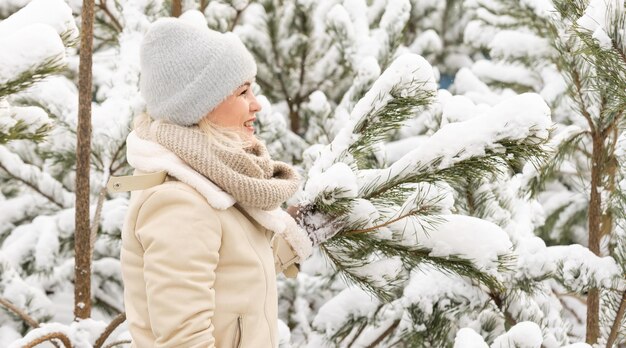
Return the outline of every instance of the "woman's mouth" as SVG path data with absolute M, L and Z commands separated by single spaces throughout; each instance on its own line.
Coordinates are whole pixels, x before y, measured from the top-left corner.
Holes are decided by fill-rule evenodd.
M 244 127 L 249 130 L 249 131 L 253 133 L 254 132 L 254 128 L 253 124 L 255 120 L 255 118 L 253 118 L 243 123 Z

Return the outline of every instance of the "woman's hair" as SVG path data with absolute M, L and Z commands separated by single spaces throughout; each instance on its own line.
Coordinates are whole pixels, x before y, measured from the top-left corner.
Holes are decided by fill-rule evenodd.
M 235 128 L 221 127 L 210 121 L 205 116 L 196 126 L 200 131 L 208 135 L 209 144 L 212 146 L 218 146 L 223 149 L 235 151 L 248 148 L 253 144 L 253 140 L 242 139 L 241 130 Z M 145 139 L 149 139 L 150 126 L 153 120 L 145 111 L 134 118 L 133 123 L 133 128 L 139 137 Z

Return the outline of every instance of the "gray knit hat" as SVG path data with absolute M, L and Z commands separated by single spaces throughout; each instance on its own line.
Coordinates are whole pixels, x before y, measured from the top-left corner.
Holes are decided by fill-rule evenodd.
M 253 79 L 256 74 L 257 68 L 253 57 L 236 35 L 232 33 L 222 33 L 192 25 L 180 19 L 170 17 L 157 19 L 150 27 L 143 39 L 140 50 L 140 92 L 146 103 L 148 113 L 152 118 L 166 120 L 179 125 L 188 126 L 196 124 L 242 84 Z

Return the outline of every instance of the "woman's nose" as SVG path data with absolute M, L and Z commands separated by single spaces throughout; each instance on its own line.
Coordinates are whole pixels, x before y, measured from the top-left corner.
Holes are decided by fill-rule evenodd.
M 256 97 L 253 92 L 252 95 L 252 101 L 250 104 L 250 111 L 253 112 L 257 112 L 261 111 L 262 108 L 260 104 L 256 98 Z

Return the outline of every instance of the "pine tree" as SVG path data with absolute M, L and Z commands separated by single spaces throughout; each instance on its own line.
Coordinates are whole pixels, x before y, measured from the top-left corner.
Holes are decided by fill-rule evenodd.
M 386 8 L 383 2 L 368 5 L 360 1 L 342 2 L 333 1 L 312 3 L 294 2 L 280 3 L 268 1 L 250 7 L 241 27 L 234 27 L 261 62 L 259 77 L 260 91 L 274 102 L 272 109 L 281 108 L 294 119 L 303 120 L 307 129 L 291 128 L 313 146 L 305 152 L 302 167 L 308 181 L 301 200 L 308 200 L 309 215 L 333 215 L 348 236 L 350 231 L 369 232 L 385 230 L 385 223 L 404 215 L 392 213 L 402 207 L 429 231 L 445 230 L 437 216 L 449 209 L 486 218 L 494 208 L 488 201 L 495 195 L 487 191 L 477 198 L 469 212 L 465 200 L 457 198 L 452 205 L 440 203 L 465 193 L 469 184 L 476 190 L 490 181 L 505 182 L 510 169 L 518 173 L 527 161 L 541 157 L 542 127 L 524 125 L 530 129 L 528 143 L 503 140 L 504 158 L 473 158 L 455 168 L 428 173 L 428 164 L 407 169 L 416 177 L 394 179 L 385 168 L 392 162 L 397 162 L 403 152 L 380 144 L 382 140 L 399 139 L 398 144 L 417 144 L 427 149 L 428 138 L 446 124 L 465 120 L 471 117 L 447 112 L 443 120 L 441 112 L 419 112 L 420 107 L 431 103 L 436 93 L 416 93 L 414 102 L 393 100 L 386 108 L 379 105 L 390 97 L 379 92 L 377 102 L 364 97 L 380 77 L 380 71 L 389 66 L 388 57 L 400 56 L 409 49 L 400 45 L 422 34 L 406 32 L 402 19 L 392 28 L 402 28 L 395 45 L 386 45 L 375 38 L 394 37 L 393 31 L 382 35 L 381 28 L 386 29 L 383 13 L 406 13 L 392 18 L 407 18 L 406 14 L 429 12 L 419 8 L 408 11 L 407 3 L 393 2 Z M 281 284 L 284 310 L 282 316 L 291 328 L 297 343 L 320 344 L 319 339 L 350 345 L 377 342 L 368 332 L 380 330 L 387 345 L 398 340 L 416 345 L 449 345 L 463 316 L 470 318 L 478 303 L 492 311 L 472 320 L 489 329 L 492 338 L 504 333 L 503 328 L 525 320 L 534 320 L 552 328 L 555 342 L 567 342 L 557 311 L 535 309 L 516 315 L 507 312 L 504 299 L 530 293 L 524 297 L 528 301 L 540 281 L 551 276 L 546 273 L 535 279 L 518 279 L 505 272 L 511 262 L 505 252 L 494 266 L 499 272 L 489 291 L 483 291 L 454 316 L 443 306 L 433 316 L 398 309 L 392 316 L 389 309 L 406 300 L 399 291 L 407 287 L 407 274 L 424 260 L 434 265 L 428 274 L 433 277 L 442 271 L 472 276 L 453 284 L 462 284 L 472 278 L 488 283 L 493 279 L 471 268 L 472 263 L 460 257 L 449 260 L 427 258 L 430 251 L 426 246 L 412 260 L 397 247 L 359 233 L 348 237 L 341 234 L 320 247 L 323 257 L 313 259 L 309 264 L 326 261 L 335 267 L 330 270 L 315 266 L 311 271 L 324 273 L 319 276 Z M 437 97 L 438 105 L 450 99 L 449 110 L 468 105 L 466 101 L 440 91 Z M 378 114 L 373 109 L 369 115 L 354 116 L 354 108 L 360 103 L 381 106 Z M 363 303 L 350 301 L 351 295 L 362 299 L 368 291 L 378 298 L 369 298 L 369 311 L 359 307 Z M 432 329 L 424 332 L 399 325 L 404 312 L 414 327 L 424 325 Z M 512 240 L 533 241 L 532 235 L 517 236 L 508 231 Z M 533 204 L 510 193 L 508 199 L 527 206 Z M 550 305 L 550 301 L 533 300 L 535 308 Z M 375 172 L 386 179 L 367 184 L 367 180 L 375 177 Z M 366 195 L 379 191 L 386 195 L 368 200 Z M 324 81 L 318 87 L 305 83 L 316 78 Z M 452 186 L 445 190 L 432 184 L 442 181 Z M 379 216 L 382 227 L 372 223 L 371 216 Z M 450 297 L 442 296 L 441 303 L 456 303 Z M 324 323 L 331 315 L 341 318 L 332 323 Z M 338 294 L 346 285 L 338 279 L 355 285 Z M 543 323 L 534 316 L 550 314 Z M 392 240 L 393 230 L 386 229 L 388 238 Z M 486 111 L 474 105 L 477 115 Z M 455 48 L 461 52 L 472 51 L 466 47 Z M 336 177 L 352 178 L 337 183 Z M 302 318 L 302 310 L 309 313 L 309 318 Z M 364 42 L 372 43 L 375 48 L 365 47 Z M 304 223 L 316 224 L 315 217 Z M 380 274 L 379 266 L 390 273 Z M 304 91 L 294 95 L 284 91 Z M 304 83 L 297 85 L 298 75 Z M 531 105 L 542 105 L 536 99 Z M 400 161 L 394 169 L 407 162 Z M 331 314 L 335 310 L 346 314 Z M 412 87 L 419 89 L 419 81 Z
M 623 189 L 619 184 L 623 179 L 623 169 L 618 158 L 620 138 L 624 132 L 626 49 L 624 42 L 624 3 L 619 1 L 555 1 L 554 5 L 546 1 L 521 2 L 511 1 L 476 1 L 476 20 L 469 25 L 465 35 L 471 43 L 487 51 L 492 60 L 477 61 L 465 75 L 466 82 L 473 73 L 491 86 L 491 95 L 502 95 L 516 91 L 539 91 L 551 106 L 558 131 L 551 144 L 554 150 L 553 158 L 531 176 L 530 189 L 544 206 L 547 214 L 545 223 L 536 230 L 548 244 L 555 245 L 578 243 L 586 246 L 596 255 L 613 257 L 620 269 L 612 284 L 590 282 L 581 288 L 564 287 L 569 291 L 574 291 L 587 297 L 586 341 L 610 347 L 617 343 L 624 318 L 624 243 L 623 222 L 624 218 Z
M 608 343 L 623 340 L 619 330 L 625 256 L 623 167 L 626 145 L 622 121 L 614 123 L 605 150 L 612 153 L 613 186 L 603 182 L 611 197 L 601 220 L 612 225 L 603 258 L 571 242 L 587 245 L 584 214 L 589 209 L 583 184 L 591 166 L 586 162 L 590 133 L 575 97 L 584 90 L 584 102 L 592 101 L 593 87 L 612 96 L 602 114 L 615 122 L 623 105 L 623 43 L 618 24 L 604 31 L 622 50 L 608 49 L 606 37 L 572 26 L 588 7 L 581 1 L 575 7 L 557 6 L 558 19 L 547 15 L 541 1 L 519 3 L 511 0 L 441 1 L 415 0 L 233 1 L 156 1 L 141 3 L 98 0 L 94 36 L 94 74 L 91 200 L 93 243 L 93 319 L 71 323 L 69 297 L 73 289 L 73 215 L 77 111 L 77 55 L 68 48 L 69 69 L 53 70 L 58 75 L 38 82 L 36 74 L 22 78 L 23 86 L 7 94 L 3 103 L 13 110 L 28 105 L 49 116 L 47 122 L 32 122 L 23 109 L 0 127 L 5 144 L 0 143 L 1 210 L 11 211 L 0 218 L 1 298 L 18 309 L 0 312 L 0 344 L 21 346 L 56 331 L 53 342 L 72 336 L 68 345 L 101 347 L 107 339 L 124 341 L 130 337 L 119 325 L 124 321 L 118 256 L 120 229 L 129 196 L 108 194 L 102 189 L 109 176 L 131 173 L 123 154 L 132 116 L 144 110 L 138 91 L 138 46 L 151 20 L 180 11 L 180 17 L 204 15 L 210 28 L 237 33 L 255 56 L 260 70 L 253 88 L 263 106 L 257 129 L 275 158 L 294 163 L 307 181 L 291 203 L 303 205 L 303 226 L 340 229 L 340 233 L 324 243 L 303 264 L 297 279 L 279 279 L 281 346 L 327 346 L 470 347 L 523 345 L 535 347 L 563 347 L 582 338 L 566 299 L 594 288 L 602 288 L 601 339 Z M 590 78 L 580 90 L 566 88 L 575 61 Z M 563 209 L 548 200 L 570 192 L 576 193 Z M 21 6 L 10 3 L 0 6 L 0 15 L 7 17 Z M 436 87 L 455 74 L 450 92 Z M 23 117 L 28 131 L 9 131 Z M 557 148 L 554 158 L 546 157 L 547 144 Z M 61 29 L 52 23 L 65 46 L 70 46 Z M 582 182 L 570 169 L 580 167 Z M 44 4 L 37 0 L 21 11 Z M 530 52 L 524 42 L 541 49 Z M 560 33 L 570 33 L 562 43 Z M 597 82 L 612 81 L 612 87 Z
M 26 74 L 19 76 L 22 85 L 11 83 L 11 94 L 6 96 L 4 103 L 9 103 L 18 117 L 30 121 L 40 114 L 48 114 L 47 135 L 36 144 L 25 135 L 2 146 L 0 156 L 2 191 L 0 203 L 4 212 L 0 220 L 0 237 L 3 272 L 0 293 L 14 309 L 0 313 L 2 346 L 22 346 L 50 338 L 56 346 L 63 346 L 62 339 L 69 339 L 72 346 L 103 346 L 106 339 L 128 341 L 128 333 L 117 328 L 124 320 L 122 296 L 123 289 L 119 264 L 119 239 L 127 198 L 109 196 L 103 189 L 109 176 L 128 173 L 125 157 L 125 138 L 129 131 L 131 118 L 141 106 L 138 91 L 138 44 L 151 19 L 162 14 L 163 10 L 154 4 L 119 3 L 118 12 L 105 11 L 102 6 L 112 7 L 112 2 L 98 4 L 94 37 L 94 86 L 92 116 L 93 131 L 90 176 L 90 205 L 93 254 L 91 282 L 92 319 L 73 322 L 74 262 L 74 186 L 76 178 L 76 143 L 78 86 L 77 55 L 74 47 L 77 43 L 78 33 L 75 22 L 80 22 L 80 8 L 71 9 L 62 1 L 40 1 L 36 0 L 13 14 L 0 23 L 0 39 L 4 30 L 15 31 L 33 21 L 44 21 L 55 29 L 56 41 L 48 37 L 41 43 L 26 39 L 15 53 L 38 52 L 44 58 L 58 51 L 69 64 L 46 70 L 39 69 L 30 80 Z M 123 26 L 113 41 L 109 30 L 114 21 Z M 50 51 L 50 43 L 65 42 L 60 50 Z M 43 79 L 42 72 L 53 71 L 57 74 Z M 24 116 L 28 110 L 26 106 L 36 109 L 28 118 Z
M 29 158 L 22 158 L 15 152 L 27 153 L 24 149 L 32 148 L 46 139 L 52 129 L 53 123 L 45 109 L 35 104 L 23 103 L 12 98 L 19 93 L 35 87 L 48 77 L 62 72 L 68 61 L 66 50 L 76 43 L 77 30 L 72 17 L 65 10 L 66 6 L 57 2 L 47 4 L 38 1 L 0 22 L 0 39 L 3 50 L 0 56 L 3 68 L 0 77 L 0 174 L 2 185 L 0 202 L 3 211 L 0 232 L 0 240 L 4 245 L 11 244 L 18 238 L 32 238 L 27 231 L 19 228 L 21 221 L 53 209 L 71 205 L 71 195 L 65 193 L 60 186 L 50 185 L 49 175 L 45 175 Z M 21 250 L 17 248 L 8 249 L 3 247 L 0 251 L 0 300 L 2 309 L 0 313 L 1 345 L 6 346 L 31 327 L 38 327 L 40 322 L 48 320 L 51 313 L 45 309 L 52 304 L 44 292 L 28 278 L 35 263 L 47 268 L 46 260 L 20 259 Z M 48 10 L 55 6 L 65 6 L 43 21 L 31 19 L 36 12 Z M 48 220 L 43 216 L 32 223 L 45 235 L 51 234 L 42 227 Z M 48 247 L 44 238 L 35 248 L 44 249 Z M 36 194 L 30 196 L 22 195 L 25 189 Z

